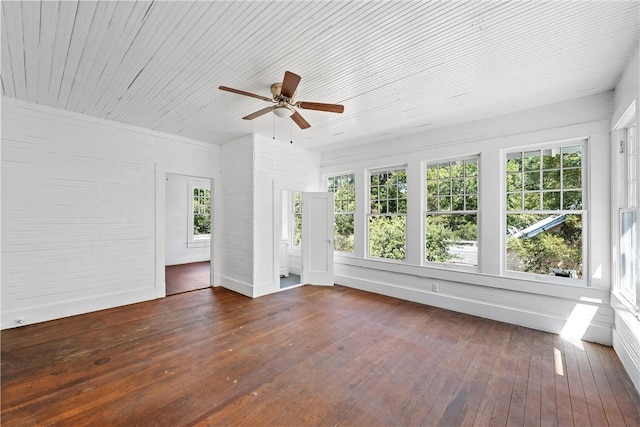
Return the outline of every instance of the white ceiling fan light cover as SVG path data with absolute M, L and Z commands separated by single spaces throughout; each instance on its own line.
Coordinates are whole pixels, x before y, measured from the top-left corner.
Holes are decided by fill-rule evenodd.
M 273 112 L 277 117 L 282 118 L 287 118 L 294 114 L 294 110 L 290 107 L 285 105 L 278 105 L 273 108 Z

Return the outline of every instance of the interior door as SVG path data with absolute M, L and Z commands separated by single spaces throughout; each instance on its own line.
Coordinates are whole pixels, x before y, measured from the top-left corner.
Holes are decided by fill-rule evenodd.
M 333 241 L 334 231 L 334 193 L 326 192 L 314 192 L 310 193 L 303 193 L 302 220 L 302 275 L 301 280 L 303 284 L 324 285 L 332 286 L 334 282 L 334 262 L 333 257 L 334 245 Z

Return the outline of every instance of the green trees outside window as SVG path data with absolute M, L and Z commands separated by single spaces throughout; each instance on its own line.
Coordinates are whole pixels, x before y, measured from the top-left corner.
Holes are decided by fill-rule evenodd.
M 293 231 L 292 235 L 293 239 L 293 246 L 298 248 L 301 246 L 302 234 L 302 192 L 293 192 L 292 214 L 293 222 Z
M 506 266 L 508 270 L 575 278 L 582 278 L 583 228 L 583 184 L 582 179 L 583 149 L 581 145 L 573 145 L 511 153 L 506 155 L 506 209 L 507 243 Z
M 193 188 L 193 232 L 194 240 L 210 238 L 211 228 L 211 192 L 209 189 L 199 188 Z
M 425 176 L 426 199 L 425 228 L 425 260 L 429 262 L 438 262 L 477 266 L 478 245 L 477 238 L 478 229 L 477 220 L 478 198 L 478 157 L 473 158 L 453 161 L 438 162 L 427 165 Z
M 328 177 L 327 182 L 328 191 L 334 193 L 334 250 L 344 252 L 354 252 L 354 226 L 355 204 L 355 182 L 353 174 L 345 174 L 336 176 Z
M 370 172 L 369 199 L 370 203 L 369 216 L 369 256 L 379 258 L 398 260 L 406 260 L 406 225 L 407 203 L 407 175 L 406 168 Z

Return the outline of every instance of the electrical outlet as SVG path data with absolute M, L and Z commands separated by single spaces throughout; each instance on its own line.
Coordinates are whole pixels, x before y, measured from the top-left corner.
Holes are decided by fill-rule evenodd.
M 438 289 L 438 284 L 436 283 L 432 283 L 432 291 L 434 292 L 438 292 L 439 288 Z

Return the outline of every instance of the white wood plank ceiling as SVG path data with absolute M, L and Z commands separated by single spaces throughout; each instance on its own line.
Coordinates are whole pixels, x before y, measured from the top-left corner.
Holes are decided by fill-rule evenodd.
M 2 95 L 219 144 L 251 132 L 286 139 L 320 151 L 339 146 L 377 141 L 584 96 L 613 89 L 639 42 L 639 1 L 490 1 L 304 1 L 213 1 L 209 2 L 121 1 L 2 1 L 1 64 Z M 269 105 L 264 101 L 218 90 L 220 84 L 268 96 L 270 84 L 280 81 L 286 69 L 302 76 L 297 98 L 301 100 L 345 104 L 345 114 L 300 110 L 313 127 L 300 131 L 290 119 L 278 119 L 269 114 L 248 122 L 240 118 Z

